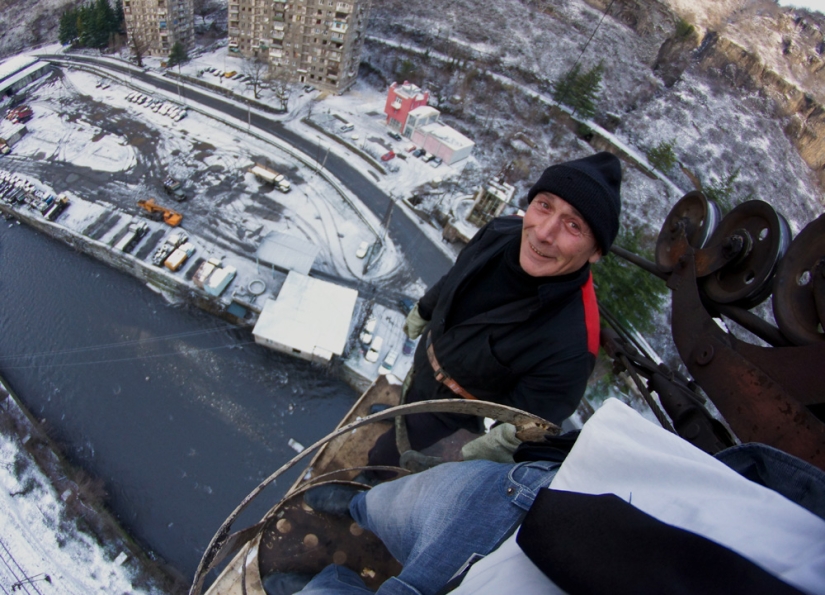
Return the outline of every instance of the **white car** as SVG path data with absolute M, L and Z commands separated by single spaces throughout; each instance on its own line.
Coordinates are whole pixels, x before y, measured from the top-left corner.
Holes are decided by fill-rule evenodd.
M 395 364 L 399 354 L 395 351 L 390 351 L 385 358 L 380 367 L 378 371 L 379 375 L 385 375 L 391 372 Z
M 362 332 L 360 336 L 360 340 L 363 345 L 369 345 L 373 340 L 375 329 L 377 324 L 377 320 L 374 316 L 370 315 L 365 324 L 363 328 Z
M 365 356 L 366 361 L 372 363 L 377 362 L 380 354 L 381 349 L 383 345 L 383 338 L 377 335 L 372 341 L 371 345 Z
M 186 110 L 181 110 L 179 114 L 174 118 L 175 121 L 179 121 L 186 117 L 187 113 L 186 114 Z
M 363 259 L 367 254 L 370 245 L 368 241 L 363 241 L 359 246 L 356 252 L 356 256 L 360 259 Z

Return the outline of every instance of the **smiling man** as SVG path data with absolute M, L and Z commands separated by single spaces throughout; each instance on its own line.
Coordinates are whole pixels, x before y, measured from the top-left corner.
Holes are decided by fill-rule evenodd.
M 452 269 L 422 297 L 405 324 L 405 332 L 413 339 L 424 331 L 415 355 L 413 370 L 406 394 L 406 402 L 446 398 L 472 398 L 496 402 L 525 410 L 558 424 L 576 410 L 594 366 L 599 343 L 599 316 L 590 268 L 609 249 L 619 230 L 621 166 L 615 155 L 603 152 L 547 168 L 528 194 L 529 205 L 523 217 L 500 217 L 483 227 L 461 253 Z M 406 417 L 411 448 L 417 452 L 462 428 L 478 433 L 482 430 L 478 417 L 442 414 L 421 414 Z M 380 438 L 370 454 L 370 464 L 397 465 L 399 461 L 394 428 Z

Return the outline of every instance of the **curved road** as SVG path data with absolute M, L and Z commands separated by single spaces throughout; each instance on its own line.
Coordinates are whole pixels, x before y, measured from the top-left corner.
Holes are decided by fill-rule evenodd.
M 452 261 L 432 243 L 429 238 L 405 215 L 391 218 L 388 232 L 393 240 L 401 249 L 415 273 L 430 287 L 452 266 Z M 255 113 L 248 114 L 246 109 L 231 102 L 191 87 L 186 87 L 186 99 L 220 111 L 241 121 L 251 118 L 251 125 L 275 136 L 308 155 L 312 155 L 317 149 L 317 144 L 287 129 L 279 122 Z M 379 219 L 383 219 L 391 199 L 379 189 L 359 171 L 337 155 L 330 151 L 325 163 L 325 168 L 362 201 Z M 172 93 L 178 93 L 177 82 L 141 72 L 126 66 L 88 56 L 42 55 L 39 58 L 55 63 L 64 63 L 68 62 L 87 63 L 101 69 L 118 72 L 147 84 Z

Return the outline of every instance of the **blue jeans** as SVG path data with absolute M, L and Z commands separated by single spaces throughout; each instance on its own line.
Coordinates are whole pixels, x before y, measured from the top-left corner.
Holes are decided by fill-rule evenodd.
M 378 594 L 432 595 L 442 588 L 467 559 L 474 553 L 485 555 L 494 550 L 521 522 L 540 489 L 550 484 L 560 464 L 548 462 L 528 462 L 515 465 L 479 460 L 466 462 L 443 464 L 427 471 L 382 484 L 354 498 L 350 505 L 350 513 L 359 525 L 375 533 L 404 568 L 399 576 L 389 579 L 378 590 Z M 301 591 L 302 595 L 370 593 L 356 573 L 346 568 L 332 565 L 320 573 Z

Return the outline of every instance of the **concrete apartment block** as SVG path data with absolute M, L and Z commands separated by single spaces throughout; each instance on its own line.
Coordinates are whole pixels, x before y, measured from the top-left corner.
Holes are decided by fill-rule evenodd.
M 194 23 L 193 0 L 122 0 L 128 36 L 131 44 L 133 36 L 142 45 L 146 54 L 161 57 L 168 57 L 170 51 L 175 42 L 180 42 L 187 50 L 192 48 L 194 37 Z
M 371 0 L 289 0 L 228 0 L 229 54 L 247 58 L 258 58 L 268 62 L 273 73 L 281 72 L 291 80 L 338 93 L 343 92 L 356 81 Z

